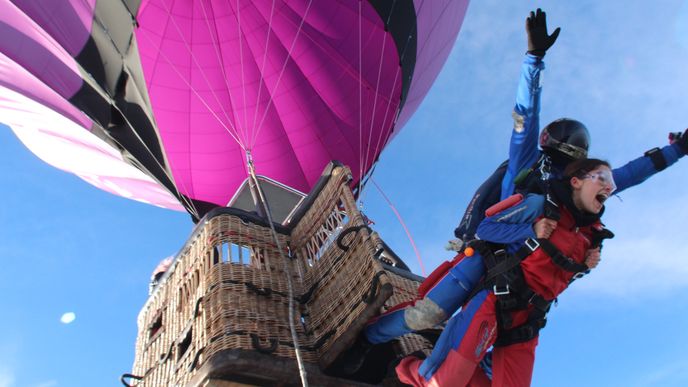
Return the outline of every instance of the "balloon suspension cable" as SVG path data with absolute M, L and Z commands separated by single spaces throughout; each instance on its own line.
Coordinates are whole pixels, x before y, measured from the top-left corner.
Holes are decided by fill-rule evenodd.
M 250 151 L 246 151 L 247 157 L 248 171 L 250 175 L 250 179 L 255 185 L 255 190 L 266 216 L 274 240 L 281 257 L 283 264 L 283 269 L 287 278 L 289 307 L 289 325 L 290 329 L 301 380 L 303 387 L 308 387 L 307 377 L 298 342 L 298 339 L 294 322 L 294 299 L 292 279 L 288 264 L 289 259 L 286 255 L 278 236 L 274 226 L 271 213 L 264 194 L 259 184 L 255 171 L 253 160 Z M 257 207 L 259 206 L 257 201 Z
M 400 214 L 392 203 L 372 177 L 368 180 L 370 180 L 380 193 L 384 199 L 393 211 L 404 230 L 410 242 L 415 253 L 423 276 L 426 276 L 426 273 L 422 259 L 418 249 L 410 232 Z
M 372 111 L 372 116 L 369 121 L 368 136 L 367 142 L 363 145 L 363 69 L 362 60 L 363 56 L 362 35 L 362 13 L 361 2 L 359 2 L 358 19 L 358 68 L 361 78 L 358 83 L 359 87 L 359 122 L 358 126 L 359 136 L 359 178 L 358 189 L 359 207 L 363 208 L 363 193 L 365 186 L 364 175 L 371 176 L 379 154 L 391 137 L 400 113 L 401 101 L 393 108 L 394 96 L 397 84 L 400 78 L 401 65 L 397 66 L 393 84 L 387 93 L 381 93 L 381 83 L 385 53 L 385 47 L 387 40 L 383 40 L 378 56 L 378 69 L 374 91 L 374 97 Z M 375 127 L 387 128 L 387 124 L 391 111 L 396 111 L 392 114 L 391 129 L 386 136 L 384 130 L 380 130 L 376 140 L 372 136 Z M 378 100 L 382 99 L 381 104 L 386 100 L 386 104 L 381 124 L 376 124 Z M 392 15 L 390 12 L 385 26 L 387 26 Z M 370 168 L 366 168 L 370 164 Z
M 362 187 L 361 182 L 363 176 L 364 164 L 363 155 L 363 117 L 362 115 L 363 97 L 362 93 L 363 89 L 363 82 L 359 80 L 358 85 L 358 130 L 359 140 L 358 144 L 359 150 L 359 166 L 358 196 L 360 199 Z M 362 5 L 359 0 L 358 7 L 358 70 L 360 75 L 362 72 L 362 33 L 361 35 L 362 27 Z M 359 207 L 363 204 L 359 202 Z
M 144 148 L 152 157 L 156 164 L 161 170 L 165 176 L 173 182 L 174 180 L 172 175 L 158 159 L 156 155 L 135 129 L 135 126 L 130 122 L 128 118 L 114 102 L 111 98 L 109 102 L 112 108 L 116 109 L 124 120 L 126 125 L 130 128 Z M 174 192 L 164 185 L 166 189 L 176 196 L 192 215 L 199 217 L 199 213 L 192 201 L 187 198 L 173 185 Z M 118 48 L 117 44 L 108 30 L 105 23 L 99 18 L 97 14 L 94 14 L 94 20 L 103 31 L 121 56 L 126 56 Z M 110 95 L 100 87 L 97 83 L 88 81 L 88 77 L 83 79 L 88 83 L 102 95 Z M 112 135 L 107 137 L 121 148 L 125 149 L 127 148 Z M 63 47 L 53 40 L 49 40 L 49 43 L 58 50 L 64 50 Z M 136 26 L 136 18 L 132 15 L 132 23 Z M 88 115 L 93 122 L 97 124 L 98 120 Z M 90 7 L 85 0 L 81 2 L 88 8 Z M 81 66 L 77 64 L 82 72 L 87 73 Z M 128 7 L 124 4 L 130 14 L 131 12 Z
M 281 69 L 278 76 L 273 89 L 273 94 L 278 90 L 281 80 L 290 61 L 289 60 L 299 38 L 312 4 L 314 0 L 309 0 L 299 24 L 294 37 L 289 48 Z M 253 134 L 252 141 L 248 144 L 249 148 L 254 146 L 262 129 L 273 102 L 273 98 L 270 98 L 263 114 Z
M 170 171 L 157 159 L 156 154 L 152 151 L 148 145 L 141 137 L 138 132 L 134 129 L 135 127 L 114 103 L 111 107 L 115 108 L 119 112 L 125 123 L 132 131 L 143 147 L 148 153 L 166 177 L 172 182 L 174 182 L 174 177 Z M 185 206 L 190 213 L 197 218 L 200 219 L 199 212 L 191 199 L 182 194 L 176 185 L 172 184 L 173 192 L 163 185 L 167 189 L 179 199 L 182 204 L 187 204 Z M 126 149 L 127 148 L 114 137 L 110 136 L 108 137 L 122 149 Z

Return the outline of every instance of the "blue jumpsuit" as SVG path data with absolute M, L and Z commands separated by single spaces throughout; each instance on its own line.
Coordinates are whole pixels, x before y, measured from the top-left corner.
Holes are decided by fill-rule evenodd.
M 366 338 L 373 344 L 386 342 L 407 333 L 434 327 L 449 318 L 465 301 L 484 273 L 482 258 L 477 254 L 467 258 L 460 253 L 452 261 L 448 261 L 439 266 L 426 280 L 422 285 L 416 300 L 393 307 L 383 314 L 371 320 L 365 330 Z M 508 164 L 501 185 L 501 200 L 511 196 L 515 191 L 514 179 L 521 171 L 534 165 L 542 154 L 538 147 L 540 99 L 541 91 L 540 80 L 541 74 L 545 67 L 541 58 L 527 54 L 522 65 L 513 114 L 514 124 L 510 143 Z M 651 159 L 646 156 L 642 156 L 612 171 L 618 192 L 641 183 L 657 172 Z M 684 155 L 677 143 L 663 147 L 661 151 L 668 167 Z M 553 177 L 561 176 L 561 168 L 553 164 L 552 173 Z M 481 218 L 484 214 L 475 214 Z M 483 184 L 482 188 L 489 184 Z

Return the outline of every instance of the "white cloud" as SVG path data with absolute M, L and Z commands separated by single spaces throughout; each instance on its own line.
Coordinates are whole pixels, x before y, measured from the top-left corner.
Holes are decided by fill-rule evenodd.
M 62 315 L 60 321 L 64 324 L 69 324 L 73 322 L 76 318 L 76 317 L 75 313 L 71 312 L 67 312 Z

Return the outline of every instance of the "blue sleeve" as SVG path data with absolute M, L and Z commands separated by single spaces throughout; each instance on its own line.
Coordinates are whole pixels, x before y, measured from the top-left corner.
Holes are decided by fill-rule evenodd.
M 522 242 L 528 238 L 534 238 L 535 234 L 532 226 L 536 219 L 543 214 L 544 208 L 544 196 L 532 194 L 527 196 L 524 201 L 493 216 L 485 218 L 478 227 L 476 235 L 479 239 L 497 243 L 509 243 Z
M 541 58 L 527 54 L 522 65 L 513 114 L 514 124 L 510 142 L 509 155 L 509 164 L 504 178 L 502 182 L 501 199 L 505 199 L 514 193 L 514 180 L 520 171 L 533 165 L 539 157 L 538 143 L 539 131 L 539 117 L 541 88 L 540 84 L 541 72 L 546 68 Z
M 650 158 L 646 156 L 642 156 L 629 162 L 621 167 L 613 169 L 613 177 L 617 187 L 617 193 L 643 182 L 648 178 L 658 172 L 655 168 Z M 678 161 L 684 154 L 676 143 L 662 148 L 661 151 L 668 167 Z

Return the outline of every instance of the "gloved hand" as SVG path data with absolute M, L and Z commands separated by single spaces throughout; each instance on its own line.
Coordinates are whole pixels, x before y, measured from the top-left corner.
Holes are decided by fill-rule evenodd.
M 556 28 L 552 34 L 548 36 L 546 21 L 546 13 L 538 8 L 536 12 L 530 12 L 530 16 L 526 20 L 526 29 L 528 37 L 528 53 L 543 58 L 546 52 L 555 42 L 560 32 L 561 28 Z
M 688 154 L 688 129 L 686 129 L 683 133 L 677 132 L 679 133 L 670 133 L 669 137 L 670 143 L 670 144 L 677 143 L 681 149 L 684 153 L 684 154 Z

